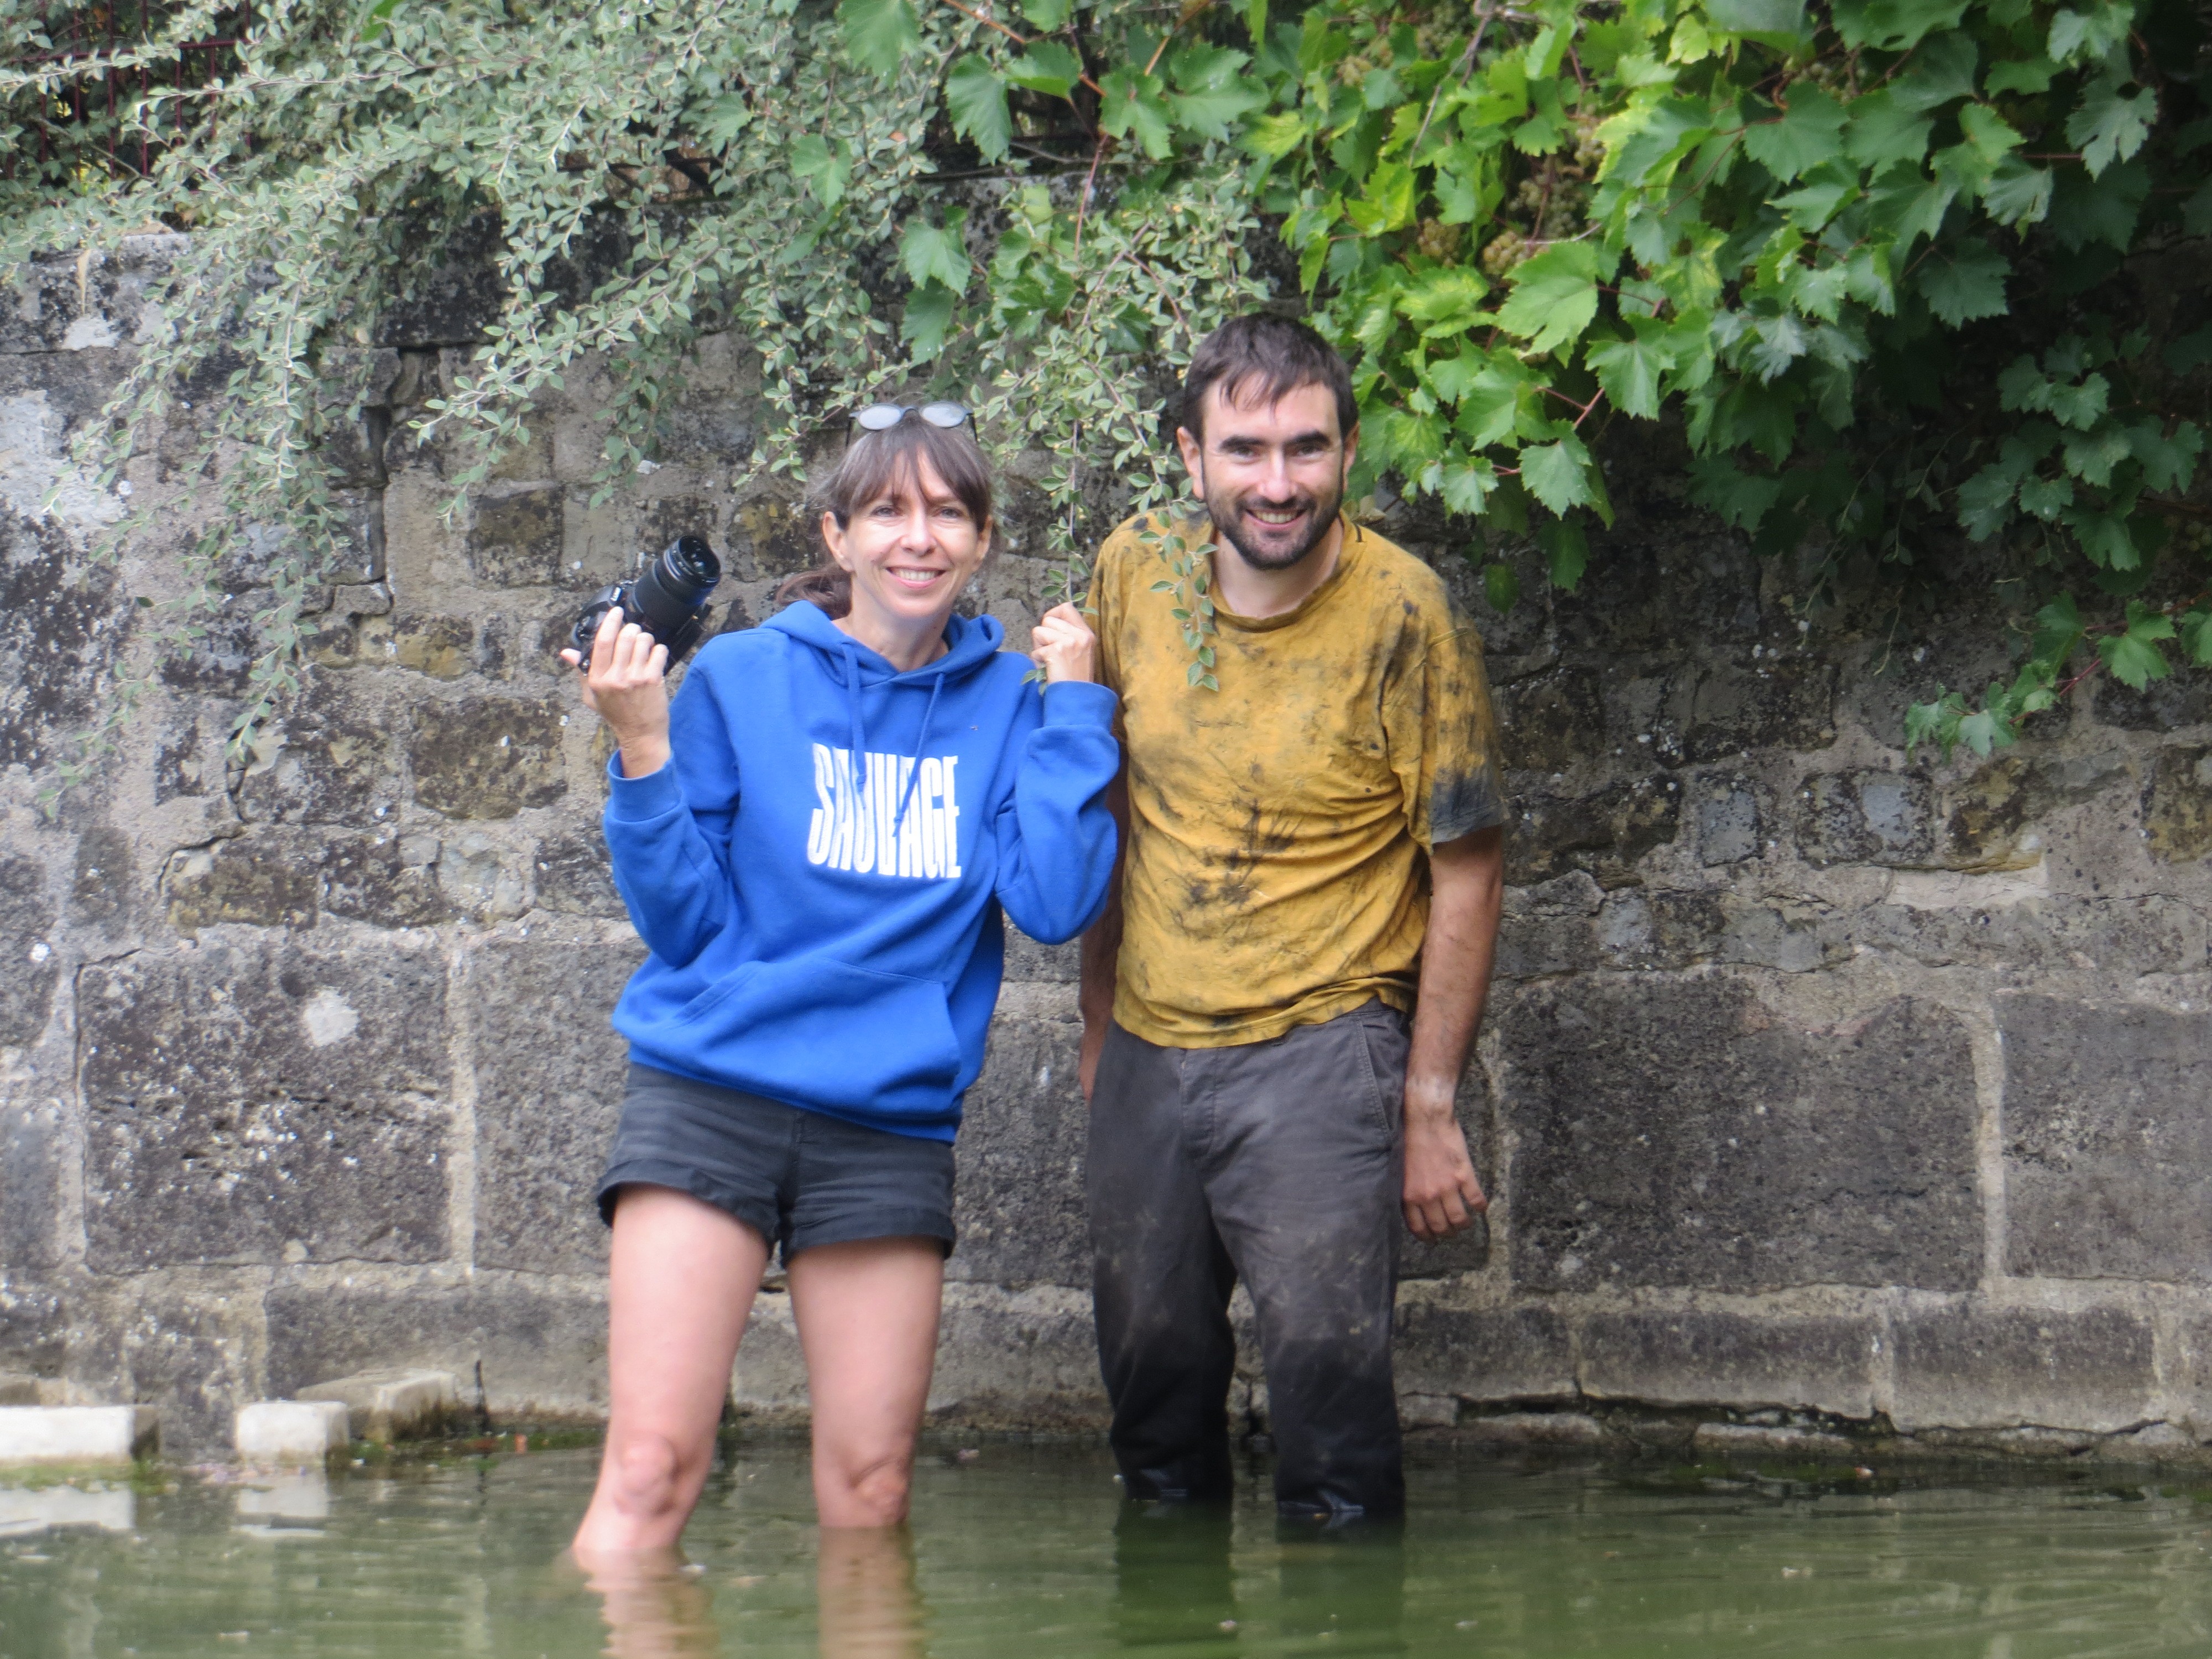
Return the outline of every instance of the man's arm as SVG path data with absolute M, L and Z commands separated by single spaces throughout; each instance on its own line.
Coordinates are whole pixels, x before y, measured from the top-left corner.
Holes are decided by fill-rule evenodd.
M 1083 1024 L 1079 1066 L 1079 1083 L 1086 1104 L 1091 1098 L 1099 1058 L 1112 1016 L 1115 994 L 1117 963 L 1122 933 L 1121 880 L 1127 857 L 1128 818 L 1126 763 L 1107 793 L 1107 803 L 1114 816 L 1117 830 L 1115 860 L 1106 905 L 1098 920 L 1083 935 L 1080 946 L 1079 1006 Z
M 1487 1206 L 1454 1109 L 1460 1078 L 1481 1018 L 1492 973 L 1503 891 L 1503 830 L 1492 827 L 1435 847 L 1431 853 L 1431 903 L 1422 957 L 1405 1090 L 1403 1210 L 1407 1227 L 1422 1240 L 1437 1242 L 1464 1230 Z M 1085 938 L 1085 994 L 1089 994 L 1089 943 Z M 1090 1054 L 1086 1003 L 1086 1056 Z M 1118 935 L 1119 912 L 1111 912 Z

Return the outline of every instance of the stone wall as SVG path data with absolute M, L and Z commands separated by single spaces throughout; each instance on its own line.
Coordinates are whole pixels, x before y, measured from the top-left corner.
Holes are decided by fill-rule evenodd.
M 1401 1376 L 1407 1419 L 1486 1439 L 1847 1450 L 1872 1443 L 2183 1456 L 2212 1437 L 2212 1115 L 2195 1071 L 2212 1036 L 2212 707 L 2198 683 L 2137 695 L 2094 682 L 1997 760 L 1905 758 L 1901 709 L 1935 684 L 1980 684 L 2005 658 L 2000 633 L 1972 605 L 1909 623 L 1844 606 L 1800 622 L 1791 568 L 1763 563 L 1684 501 L 1679 459 L 1656 448 L 1616 463 L 1620 515 L 1589 593 L 1488 611 L 1460 538 L 1397 507 L 1382 523 L 1443 570 L 1485 626 L 1506 726 L 1516 817 L 1499 983 L 1462 1107 L 1494 1199 L 1487 1234 L 1406 1255 Z M 138 296 L 162 245 L 151 238 L 120 260 L 37 267 L 0 312 L 0 1391 L 16 1398 L 157 1402 L 172 1453 L 219 1450 L 232 1404 L 377 1364 L 453 1369 L 496 1416 L 592 1414 L 604 1405 L 602 1231 L 586 1206 L 623 1064 L 605 1015 L 637 956 L 597 835 L 605 745 L 549 649 L 578 594 L 682 530 L 708 532 L 732 565 L 726 626 L 760 620 L 774 581 L 812 556 L 786 497 L 733 488 L 751 441 L 750 367 L 738 341 L 714 341 L 653 471 L 596 507 L 587 481 L 600 448 L 588 375 L 539 411 L 527 447 L 450 520 L 442 444 L 416 442 L 416 418 L 465 356 L 466 284 L 344 366 L 369 399 L 347 443 L 359 562 L 319 598 L 313 685 L 241 767 L 222 755 L 265 575 L 246 557 L 223 569 L 223 616 L 189 659 L 166 669 L 97 777 L 42 809 L 55 762 L 134 661 L 142 600 L 166 598 L 196 507 L 168 443 L 130 482 L 173 508 L 116 563 L 88 552 L 121 505 L 76 477 L 64 452 L 152 319 Z M 1102 1406 L 1088 1340 L 1073 954 L 1020 942 L 961 1146 L 961 1224 L 934 1402 L 950 1420 L 1095 1425 Z M 784 1298 L 768 1296 L 738 1365 L 738 1399 L 766 1412 L 804 1400 Z M 1014 483 L 1007 541 L 980 599 L 1018 633 L 1042 593 L 1033 494 Z

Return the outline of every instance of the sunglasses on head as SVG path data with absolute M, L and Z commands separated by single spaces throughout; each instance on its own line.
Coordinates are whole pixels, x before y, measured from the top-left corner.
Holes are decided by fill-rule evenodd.
M 945 429 L 955 428 L 971 421 L 971 412 L 961 404 L 939 400 L 913 408 L 890 404 L 876 404 L 856 411 L 850 419 L 867 432 L 882 432 L 897 426 L 908 414 L 915 414 L 931 425 Z

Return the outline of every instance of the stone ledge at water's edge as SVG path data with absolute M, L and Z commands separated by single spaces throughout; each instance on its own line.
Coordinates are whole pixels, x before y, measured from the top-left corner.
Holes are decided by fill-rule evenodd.
M 1920 618 L 1899 650 L 1887 610 L 1804 607 L 1805 580 L 1687 504 L 1681 457 L 1658 442 L 1608 458 L 1619 516 L 1579 596 L 1551 592 L 1522 549 L 1524 603 L 1501 616 L 1482 598 L 1468 529 L 1387 504 L 1380 526 L 1435 565 L 1485 635 L 1503 723 L 1511 837 L 1498 987 L 1460 1110 L 1492 1204 L 1485 1225 L 1443 1247 L 1404 1243 L 1399 1370 L 1410 1424 L 1490 1443 L 1848 1461 L 1872 1451 L 2193 1461 L 2212 1434 L 2212 1104 L 2198 1079 L 2212 1036 L 2212 700 L 2199 682 L 2083 686 L 1993 760 L 1901 752 L 1902 710 L 1938 687 L 1984 684 L 2008 661 L 2002 615 L 1971 585 Z M 133 465 L 134 500 L 161 509 L 113 562 L 92 549 L 119 505 L 73 471 L 69 447 L 126 368 L 158 240 L 118 258 L 29 267 L 0 336 L 0 1401 L 26 1407 L 141 1403 L 157 1409 L 165 1456 L 228 1456 L 239 1407 L 375 1371 L 448 1373 L 464 1423 L 592 1419 L 605 1411 L 604 1235 L 590 1199 L 624 1073 L 605 1015 L 639 957 L 597 832 L 606 747 L 550 651 L 583 592 L 683 530 L 708 534 L 726 559 L 718 626 L 752 625 L 811 547 L 789 492 L 742 471 L 758 422 L 758 368 L 736 338 L 710 338 L 667 416 L 659 466 L 598 500 L 602 375 L 588 367 L 531 413 L 523 447 L 449 520 L 445 440 L 416 438 L 466 359 L 425 334 L 344 364 L 368 412 L 331 427 L 354 541 L 311 596 L 308 682 L 241 763 L 223 752 L 273 580 L 264 538 L 216 573 L 225 598 L 202 638 L 157 671 L 111 759 L 46 811 L 56 766 L 144 653 L 199 513 L 168 434 Z M 959 1148 L 959 1224 L 932 1410 L 945 1423 L 1095 1432 L 1103 1411 L 1090 1336 L 1073 951 L 1010 937 L 1007 985 Z M 1008 484 L 1000 555 L 971 599 L 1020 637 L 1048 593 L 1036 456 Z M 786 1297 L 769 1295 L 732 1379 L 738 1407 L 769 1417 L 804 1409 Z M 1239 1427 L 1263 1428 L 1267 1405 L 1240 1297 Z

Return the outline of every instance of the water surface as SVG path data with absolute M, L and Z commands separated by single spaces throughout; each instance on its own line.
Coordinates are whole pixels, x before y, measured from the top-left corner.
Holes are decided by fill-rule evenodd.
M 917 1476 L 915 1525 L 907 1538 L 823 1538 L 811 1524 L 803 1443 L 732 1441 L 685 1541 L 688 1561 L 595 1583 L 558 1558 L 586 1497 L 597 1454 L 588 1450 L 469 1456 L 242 1484 L 188 1475 L 0 1487 L 0 1656 L 750 1656 L 757 1659 L 1037 1659 L 1108 1655 L 1517 1656 L 1961 1656 L 2001 1659 L 2212 1653 L 2212 1492 L 2106 1474 L 2028 1479 L 1969 1470 L 1904 1480 L 1816 1473 L 1517 1462 L 1437 1452 L 1416 1461 L 1406 1526 L 1334 1534 L 1275 1521 L 1255 1463 L 1244 1500 L 1230 1513 L 1153 1513 L 1121 1502 L 1104 1456 L 1087 1449 L 1006 1443 L 933 1444 Z

